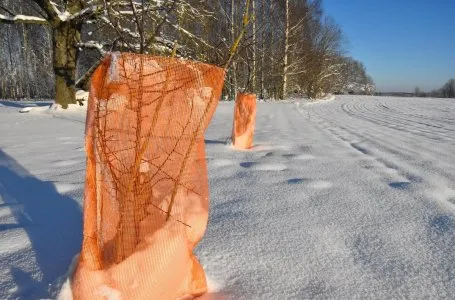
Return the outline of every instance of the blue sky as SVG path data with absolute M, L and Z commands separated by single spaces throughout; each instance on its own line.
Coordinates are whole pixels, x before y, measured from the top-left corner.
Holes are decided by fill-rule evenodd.
M 429 90 L 441 87 L 450 78 L 455 78 L 455 0 L 323 0 L 326 14 L 332 16 L 343 29 L 348 41 L 347 47 L 350 55 L 365 64 L 367 71 L 373 78 L 379 91 L 414 91 L 415 86 L 419 86 L 423 90 Z

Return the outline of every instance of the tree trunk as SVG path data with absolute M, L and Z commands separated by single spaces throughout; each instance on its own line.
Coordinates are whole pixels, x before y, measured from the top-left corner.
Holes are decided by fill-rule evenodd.
M 231 98 L 235 100 L 237 92 L 238 87 L 237 86 L 237 66 L 235 60 L 232 63 L 232 85 Z M 232 43 L 234 43 L 236 38 L 235 33 L 235 8 L 235 4 L 234 0 L 231 0 L 231 11 L 230 9 L 231 17 L 231 33 Z
M 285 45 L 283 64 L 283 70 L 282 89 L 280 98 L 284 100 L 286 96 L 287 92 L 288 78 L 288 66 L 289 44 L 289 28 L 290 30 L 289 21 L 289 0 L 286 0 L 285 15 L 285 40 L 284 47 Z
M 260 98 L 263 99 L 265 98 L 264 92 L 265 88 L 264 83 L 264 74 L 265 44 L 264 39 L 265 41 L 265 23 L 264 25 L 265 19 L 265 2 L 266 1 L 262 0 L 261 5 L 261 55 L 261 63 L 260 69 L 261 67 L 260 80 Z
M 270 39 L 269 48 L 270 46 L 269 63 L 270 67 L 268 69 L 268 80 L 269 82 L 267 92 L 267 96 L 275 100 L 277 97 L 276 91 L 276 87 L 279 83 L 275 75 L 275 74 L 281 70 L 277 70 L 275 56 L 275 51 L 274 47 L 276 35 L 274 30 L 271 27 L 270 34 Z M 272 15 L 274 2 L 270 0 L 269 7 L 269 15 Z M 273 23 L 271 23 L 270 26 L 273 26 Z
M 81 28 L 79 25 L 73 25 L 69 22 L 63 22 L 53 29 L 53 66 L 55 78 L 55 102 L 60 105 L 65 109 L 69 106 L 67 105 L 76 103 L 75 92 L 76 70 L 76 66 L 78 51 L 74 44 L 80 40 Z
M 256 93 L 256 80 L 257 67 L 256 56 L 257 46 L 256 25 L 257 20 L 256 15 L 256 1 L 258 0 L 254 0 L 250 3 L 252 3 L 253 18 L 252 27 L 252 33 L 253 45 L 252 49 L 253 53 L 252 54 L 253 58 L 252 79 L 252 89 L 253 93 Z

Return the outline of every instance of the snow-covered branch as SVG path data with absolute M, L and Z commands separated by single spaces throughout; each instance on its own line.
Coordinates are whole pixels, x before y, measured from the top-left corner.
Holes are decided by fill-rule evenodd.
M 214 47 L 206 42 L 206 41 L 193 34 L 187 30 L 178 25 L 173 23 L 166 19 L 166 23 L 183 34 L 185 35 L 192 40 L 196 44 L 198 43 L 195 41 L 198 41 L 207 47 L 211 49 L 215 48 Z
M 0 14 L 0 23 L 15 24 L 15 23 L 30 24 L 48 25 L 49 23 L 46 19 L 38 17 L 33 16 L 17 15 L 11 17 Z
M 74 14 L 66 16 L 66 20 L 72 21 L 75 20 L 81 20 L 85 18 L 88 18 L 100 9 L 100 7 L 96 5 L 94 5 L 85 8 Z
M 49 0 L 32 0 L 48 15 L 49 19 L 54 20 L 58 20 L 60 19 L 59 16 L 61 13 L 59 9 L 57 7 L 55 3 Z
M 53 14 L 57 16 L 61 19 L 63 14 L 58 8 L 56 3 L 52 1 L 42 1 L 45 2 L 49 2 L 48 6 L 49 6 Z
M 106 53 L 106 51 L 104 49 L 104 45 L 98 42 L 94 41 L 87 41 L 85 42 L 78 43 L 77 42 L 76 47 L 90 49 L 95 49 L 99 51 L 101 55 L 105 55 Z

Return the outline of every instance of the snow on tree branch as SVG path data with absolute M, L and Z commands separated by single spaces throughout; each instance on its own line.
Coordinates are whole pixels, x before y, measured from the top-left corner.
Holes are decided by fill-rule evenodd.
M 94 5 L 85 8 L 74 14 L 66 16 L 66 20 L 72 21 L 75 20 L 83 20 L 83 19 L 91 17 L 92 15 L 101 9 L 102 8 L 96 5 Z
M 46 19 L 38 17 L 33 16 L 17 15 L 11 17 L 0 14 L 0 23 L 15 24 L 15 23 L 30 24 L 49 25 L 49 23 Z
M 52 1 L 47 1 L 49 2 L 49 6 L 51 9 L 54 15 L 55 14 L 57 17 L 58 15 L 60 19 L 62 19 L 62 15 L 66 12 L 62 13 L 57 7 L 57 4 L 56 3 Z M 46 0 L 45 2 L 47 2 Z
M 54 20 L 59 20 L 60 18 L 59 16 L 61 13 L 58 9 L 55 3 L 49 0 L 33 0 L 33 2 L 34 2 L 48 15 L 49 19 Z
M 215 48 L 213 46 L 209 44 L 203 39 L 198 37 L 187 30 L 178 25 L 174 24 L 168 20 L 166 20 L 166 23 L 171 26 L 175 29 L 179 31 L 183 34 L 187 36 L 189 38 L 193 40 L 193 42 L 197 44 L 196 40 L 200 42 L 209 48 L 211 49 Z
M 101 55 L 105 55 L 107 53 L 104 49 L 104 45 L 101 43 L 94 41 L 88 41 L 84 42 L 78 43 L 77 42 L 76 47 L 90 49 L 95 49 L 99 51 Z

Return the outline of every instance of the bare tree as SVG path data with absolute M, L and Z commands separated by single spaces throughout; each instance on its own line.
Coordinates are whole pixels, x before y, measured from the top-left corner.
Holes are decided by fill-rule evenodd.
M 451 79 L 441 88 L 442 94 L 442 96 L 445 98 L 455 98 L 455 79 Z
M 371 77 L 367 74 L 365 66 L 360 62 L 356 60 L 351 57 L 340 57 L 342 65 L 341 69 L 341 73 L 333 83 L 334 90 L 338 93 L 361 94 L 366 94 L 370 95 L 374 93 L 375 89 L 375 85 Z
M 342 32 L 338 25 L 330 18 L 326 18 L 321 22 L 317 22 L 313 24 L 311 39 L 310 49 L 308 49 L 308 55 L 305 56 L 305 63 L 306 70 L 302 74 L 301 79 L 303 83 L 306 94 L 311 98 L 319 98 L 328 92 L 332 92 L 336 87 L 335 83 L 342 74 L 343 62 L 341 58 L 342 50 Z
M 221 65 L 229 64 L 223 93 L 233 99 L 238 90 L 247 90 L 268 98 L 283 99 L 291 92 L 305 93 L 312 99 L 331 92 L 343 92 L 350 81 L 362 87 L 364 93 L 371 93 L 375 88 L 371 78 L 362 71 L 363 65 L 357 65 L 357 73 L 350 74 L 347 70 L 354 66 L 343 55 L 344 38 L 340 27 L 332 20 L 324 16 L 321 0 L 218 0 L 214 1 L 194 0 L 58 0 L 57 4 L 49 0 L 18 0 L 33 8 L 24 14 L 9 0 L 0 0 L 0 26 L 13 26 L 7 24 L 28 24 L 44 26 L 52 37 L 52 63 L 55 76 L 55 99 L 63 106 L 75 102 L 74 93 L 75 87 L 83 87 L 103 54 L 109 51 L 122 51 L 160 55 L 171 55 Z M 25 48 L 37 43 L 24 31 L 21 38 Z M 32 67 L 30 57 L 23 58 L 24 70 Z M 0 66 L 12 66 L 7 60 L 8 55 L 0 58 Z M 0 88 L 3 92 L 8 85 L 3 77 L 0 81 Z M 37 81 L 23 72 L 15 77 L 30 78 L 30 82 Z M 30 89 L 32 85 L 23 83 L 24 89 Z M 249 18 L 245 25 L 245 10 Z M 357 74 L 360 78 L 353 78 L 352 74 Z
M 28 0 L 28 4 L 35 9 L 37 16 L 17 14 L 1 3 L 0 8 L 6 14 L 0 14 L 0 23 L 9 24 L 32 24 L 48 26 L 52 33 L 52 61 L 55 80 L 55 101 L 65 108 L 71 103 L 75 103 L 76 69 L 79 51 L 84 48 L 95 49 L 102 53 L 107 49 L 119 49 L 142 53 L 148 53 L 152 49 L 171 49 L 175 46 L 173 41 L 161 36 L 165 26 L 169 32 L 173 30 L 188 38 L 193 43 L 205 43 L 190 31 L 178 25 L 175 19 L 175 15 L 185 13 L 199 19 L 206 11 L 196 8 L 188 2 L 183 0 L 156 1 L 84 0 L 62 0 L 58 3 L 47 0 Z M 87 24 L 96 30 L 102 29 L 103 35 L 103 41 L 81 41 L 82 26 Z M 201 5 L 202 1 L 191 1 L 197 5 Z
M 75 86 L 76 64 L 78 51 L 74 44 L 80 40 L 81 27 L 85 14 L 89 10 L 79 1 L 66 1 L 66 8 L 64 12 L 60 11 L 58 7 L 55 3 L 48 0 L 35 0 L 29 5 L 34 5 L 40 16 L 27 16 L 14 13 L 2 5 L 2 9 L 8 15 L 0 14 L 0 22 L 8 24 L 22 23 L 23 24 L 35 24 L 49 26 L 52 31 L 53 57 L 53 67 L 55 79 L 55 95 L 56 101 L 66 108 L 69 103 L 75 103 Z
M 36 26 L 28 24 L 4 24 L 0 26 L 0 68 L 1 72 L 0 81 L 0 98 L 30 98 L 39 97 L 43 98 L 49 96 L 49 91 L 53 92 L 53 85 L 49 83 L 53 80 L 53 75 L 51 69 L 49 50 L 50 44 L 50 32 L 41 26 Z M 17 1 L 7 0 L 3 0 L 3 4 L 10 6 L 22 14 L 33 12 L 33 9 Z
M 287 93 L 288 77 L 288 67 L 289 51 L 290 47 L 289 42 L 289 37 L 291 28 L 290 27 L 290 15 L 289 0 L 285 0 L 285 14 L 284 45 L 283 69 L 283 77 L 282 84 L 281 99 L 285 98 Z

